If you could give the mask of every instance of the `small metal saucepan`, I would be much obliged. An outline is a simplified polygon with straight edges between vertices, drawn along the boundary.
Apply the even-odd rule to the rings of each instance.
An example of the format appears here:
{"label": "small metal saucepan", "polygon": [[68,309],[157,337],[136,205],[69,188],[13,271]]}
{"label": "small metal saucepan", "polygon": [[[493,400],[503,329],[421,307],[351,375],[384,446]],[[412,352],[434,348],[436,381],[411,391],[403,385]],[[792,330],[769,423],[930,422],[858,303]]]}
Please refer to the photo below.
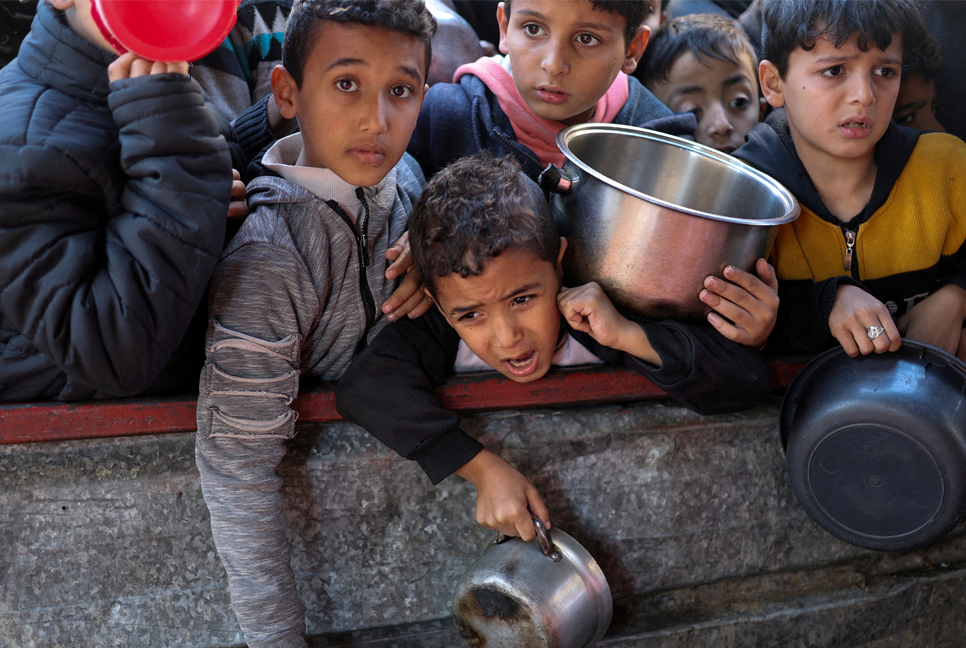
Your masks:
{"label": "small metal saucepan", "polygon": [[920,548],[938,540],[966,518],[966,364],[938,348],[906,339],[897,352],[851,358],[839,347],[817,357],[803,369],[788,388],[782,406],[780,424],[790,482],[797,499],[814,520],[833,535],[852,544],[873,550],[898,551]]}
{"label": "small metal saucepan", "polygon": [[728,155],[696,143],[646,129],[612,124],[580,124],[563,129],[557,136],[557,144],[567,159],[563,172],[550,166],[541,177],[541,186],[556,193],[550,205],[561,234],[569,239],[564,261],[565,279],[577,285],[596,280],[619,307],[656,319],[673,318],[703,319],[708,309],[698,298],[707,275],[720,276],[728,264],[753,273],[756,260],[767,255],[776,235],[775,226],[795,220],[800,210],[798,202],[780,183]]}
{"label": "small metal saucepan", "polygon": [[469,648],[587,648],[600,640],[610,624],[613,608],[610,590],[605,577],[593,557],[574,539],[559,529],[553,529],[553,539],[539,519],[533,518],[538,537],[528,543],[516,538],[497,537],[486,546],[482,555],[458,581],[453,596],[453,615],[460,635]]}

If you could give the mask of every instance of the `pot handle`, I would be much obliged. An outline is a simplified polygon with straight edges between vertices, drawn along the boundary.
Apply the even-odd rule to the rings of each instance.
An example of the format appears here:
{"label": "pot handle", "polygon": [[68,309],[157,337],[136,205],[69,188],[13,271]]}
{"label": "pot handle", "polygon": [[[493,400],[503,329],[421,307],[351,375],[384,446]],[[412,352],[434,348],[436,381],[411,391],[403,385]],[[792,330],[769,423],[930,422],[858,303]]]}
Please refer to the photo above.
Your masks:
{"label": "pot handle", "polygon": [[[550,532],[545,526],[542,521],[531,513],[531,517],[536,531],[537,538],[541,546],[541,551],[554,562],[558,562],[562,559],[562,555],[553,542],[551,536]],[[518,536],[508,536],[498,532],[497,536],[492,542],[492,544],[500,544]]]}
{"label": "pot handle", "polygon": [[540,519],[532,515],[532,518],[543,553],[553,562],[558,562],[562,559],[562,555],[553,543],[550,532],[544,525]]}
{"label": "pot handle", "polygon": [[561,169],[552,163],[549,163],[541,172],[537,178],[539,186],[545,191],[553,192],[563,195],[570,195],[574,190],[577,183],[577,179],[566,176]]}

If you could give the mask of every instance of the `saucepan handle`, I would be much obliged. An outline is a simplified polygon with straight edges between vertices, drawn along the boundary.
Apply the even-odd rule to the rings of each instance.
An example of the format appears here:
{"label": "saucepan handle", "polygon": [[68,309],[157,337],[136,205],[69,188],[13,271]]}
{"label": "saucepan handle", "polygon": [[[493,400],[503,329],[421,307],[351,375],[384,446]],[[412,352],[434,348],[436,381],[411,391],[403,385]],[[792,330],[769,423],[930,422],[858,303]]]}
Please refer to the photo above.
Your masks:
{"label": "saucepan handle", "polygon": [[552,541],[550,530],[546,528],[540,519],[532,515],[532,518],[543,553],[554,562],[561,561],[562,555]]}
{"label": "saucepan handle", "polygon": [[564,195],[570,195],[575,191],[578,180],[576,176],[570,177],[564,174],[562,170],[555,165],[551,163],[538,175],[538,183],[542,190]]}
{"label": "saucepan handle", "polygon": [[[554,562],[558,562],[562,559],[562,555],[552,541],[550,530],[547,529],[540,519],[531,513],[531,516],[542,551],[548,558]],[[507,536],[502,533],[498,533],[496,538],[491,544],[500,544],[517,536]]]}

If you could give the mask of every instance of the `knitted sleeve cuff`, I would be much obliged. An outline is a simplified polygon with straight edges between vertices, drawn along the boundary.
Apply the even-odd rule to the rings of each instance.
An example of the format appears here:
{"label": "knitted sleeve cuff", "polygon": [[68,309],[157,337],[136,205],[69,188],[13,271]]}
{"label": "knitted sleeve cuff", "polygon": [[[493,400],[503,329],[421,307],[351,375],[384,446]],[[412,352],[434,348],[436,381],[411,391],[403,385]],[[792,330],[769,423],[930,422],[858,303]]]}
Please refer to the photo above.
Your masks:
{"label": "knitted sleeve cuff", "polygon": [[268,127],[267,106],[273,95],[268,95],[239,115],[232,123],[238,143],[241,145],[249,161],[253,159],[259,152],[277,139]]}

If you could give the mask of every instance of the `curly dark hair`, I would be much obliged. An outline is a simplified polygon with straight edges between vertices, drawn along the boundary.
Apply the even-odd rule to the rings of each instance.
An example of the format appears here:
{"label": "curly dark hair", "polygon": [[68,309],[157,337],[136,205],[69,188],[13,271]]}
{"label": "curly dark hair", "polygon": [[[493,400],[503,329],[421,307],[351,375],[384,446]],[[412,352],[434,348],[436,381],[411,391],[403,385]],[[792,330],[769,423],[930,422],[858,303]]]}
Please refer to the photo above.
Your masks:
{"label": "curly dark hair", "polygon": [[644,55],[642,80],[646,86],[667,81],[669,73],[674,63],[683,53],[688,52],[698,60],[709,59],[740,65],[742,53],[747,53],[757,75],[757,56],[753,46],[735,20],[721,14],[688,14],[666,22],[650,39]]}
{"label": "curly dark hair", "polygon": [[762,57],[775,65],[781,77],[786,75],[790,54],[799,47],[807,51],[811,50],[817,38],[826,38],[838,48],[853,36],[857,36],[859,49],[866,52],[874,45],[882,50],[888,49],[894,34],[902,33],[904,53],[917,48],[927,32],[919,3],[915,0],[765,0],[762,6]]}
{"label": "curly dark hair", "polygon": [[939,43],[932,35],[927,33],[922,41],[918,46],[911,49],[907,49],[904,57],[902,71],[903,79],[907,75],[918,75],[928,82],[936,79],[943,67],[944,60]]}
{"label": "curly dark hair", "polygon": [[[651,9],[651,0],[590,0],[595,10],[602,10],[611,13],[616,13],[624,17],[627,24],[625,34],[625,43],[629,44],[635,33],[649,14]],[[511,0],[504,0],[504,8],[507,18],[511,15]]]}
{"label": "curly dark hair", "polygon": [[497,256],[508,249],[517,247],[532,251],[542,260],[556,264],[560,248],[560,239],[546,199],[539,187],[523,173],[518,162],[510,156],[497,158],[486,150],[455,161],[437,173],[426,186],[414,209],[409,222],[410,242],[413,259],[429,292],[435,296],[438,278],[457,273],[462,277],[481,274],[486,260]]}
{"label": "curly dark hair", "polygon": [[352,23],[378,27],[410,35],[425,42],[425,59],[424,80],[427,76],[432,59],[432,39],[437,29],[437,22],[422,0],[296,0],[289,17],[282,46],[282,64],[295,81],[298,87],[302,86],[304,67],[317,34],[324,21],[348,24]]}

